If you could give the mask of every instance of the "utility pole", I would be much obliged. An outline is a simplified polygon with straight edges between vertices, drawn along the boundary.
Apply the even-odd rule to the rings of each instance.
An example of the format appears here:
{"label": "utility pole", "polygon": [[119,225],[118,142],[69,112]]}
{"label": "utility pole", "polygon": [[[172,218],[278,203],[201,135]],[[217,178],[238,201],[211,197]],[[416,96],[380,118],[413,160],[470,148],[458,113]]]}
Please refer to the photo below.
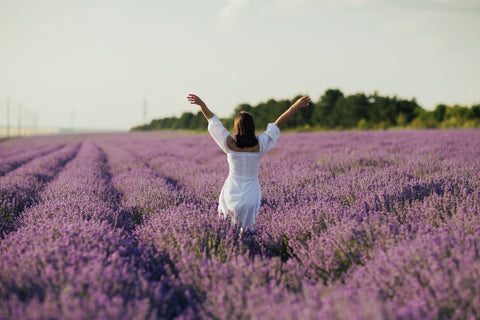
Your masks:
{"label": "utility pole", "polygon": [[37,135],[38,133],[38,115],[36,111],[34,114],[34,134]]}
{"label": "utility pole", "polygon": [[24,107],[24,136],[28,136],[28,126],[29,122],[28,119],[28,108],[26,107]]}
{"label": "utility pole", "polygon": [[144,99],[143,104],[143,119],[144,117],[143,122],[145,124],[147,124],[147,101],[148,100]]}
{"label": "utility pole", "polygon": [[71,133],[75,132],[74,131],[74,111],[73,106],[70,111],[71,111],[70,115],[71,125]]}
{"label": "utility pole", "polygon": [[7,129],[6,135],[8,139],[10,136],[10,100],[11,99],[7,98],[7,102],[6,106],[7,110],[7,115],[6,122],[7,120],[6,127],[6,131]]}
{"label": "utility pole", "polygon": [[34,135],[36,134],[35,129],[35,114],[32,110],[30,114],[29,113],[30,129],[30,135]]}
{"label": "utility pole", "polygon": [[20,137],[21,135],[21,122],[22,112],[22,108],[21,104],[18,104],[18,125],[17,136]]}

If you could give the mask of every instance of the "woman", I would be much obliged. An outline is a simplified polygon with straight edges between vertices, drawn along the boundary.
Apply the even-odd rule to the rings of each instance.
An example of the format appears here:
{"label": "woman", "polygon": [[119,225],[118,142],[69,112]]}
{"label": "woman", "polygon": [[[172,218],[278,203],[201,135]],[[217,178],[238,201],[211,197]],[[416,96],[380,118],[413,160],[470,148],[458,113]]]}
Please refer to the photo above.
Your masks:
{"label": "woman", "polygon": [[265,132],[256,137],[253,117],[248,113],[243,111],[236,115],[234,122],[234,129],[235,139],[229,135],[219,118],[214,115],[200,98],[192,93],[187,96],[189,103],[199,105],[203,114],[208,121],[208,131],[222,150],[226,153],[229,166],[229,173],[220,194],[218,211],[226,217],[231,214],[231,223],[241,225],[242,229],[252,229],[260,206],[261,198],[261,189],[258,178],[258,171],[260,158],[275,146],[280,134],[280,129],[291,116],[299,109],[308,106],[311,98],[305,96],[299,99],[273,123],[269,123]]}

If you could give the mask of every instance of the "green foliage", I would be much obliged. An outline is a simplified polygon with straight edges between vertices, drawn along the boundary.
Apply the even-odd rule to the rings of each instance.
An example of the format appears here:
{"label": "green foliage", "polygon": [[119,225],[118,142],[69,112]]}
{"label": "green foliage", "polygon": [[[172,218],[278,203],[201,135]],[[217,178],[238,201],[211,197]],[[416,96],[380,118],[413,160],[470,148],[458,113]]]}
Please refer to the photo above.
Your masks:
{"label": "green foliage", "polygon": [[413,128],[480,128],[480,105],[475,105],[470,108],[465,106],[456,105],[450,106],[443,104],[439,104],[433,111],[421,110],[418,115],[410,125]]}
{"label": "green foliage", "polygon": [[333,123],[331,117],[333,111],[338,100],[345,98],[343,94],[339,89],[328,89],[323,96],[321,96],[319,101],[315,104],[312,113],[312,119],[313,123],[325,128],[329,128],[333,127]]}
{"label": "green foliage", "polygon": [[[282,129],[301,131],[320,130],[333,130],[352,129],[363,130],[397,128],[480,128],[480,104],[475,105],[470,108],[458,105],[451,106],[440,104],[432,111],[425,110],[417,104],[415,99],[410,100],[400,99],[396,97],[381,96],[376,92],[371,95],[358,93],[346,96],[338,89],[327,89],[317,102],[312,102],[311,106],[300,110],[293,115]],[[252,114],[255,120],[256,129],[260,131],[264,129],[268,123],[272,122],[292,105],[301,96],[299,95],[291,99],[276,100],[272,98],[265,102],[261,102],[255,106],[245,103],[239,105],[235,108],[231,118],[221,120],[228,131],[233,129],[233,119],[238,112],[246,111]],[[185,112],[179,117],[170,117],[152,120],[151,123],[132,128],[131,131],[140,131],[172,129],[203,131],[207,129],[207,121],[199,110],[197,113]]]}
{"label": "green foliage", "polygon": [[169,117],[160,119],[154,119],[148,124],[143,125],[132,128],[131,131],[148,131],[153,130],[172,129],[176,130],[176,129],[199,130],[199,129],[204,130],[206,129],[208,123],[200,110],[195,114],[190,112],[186,112],[182,114],[180,118],[173,117]]}
{"label": "green foliage", "polygon": [[437,105],[437,106],[433,112],[433,115],[435,119],[437,122],[441,122],[444,120],[447,108],[448,108],[447,106],[443,104],[442,104]]}

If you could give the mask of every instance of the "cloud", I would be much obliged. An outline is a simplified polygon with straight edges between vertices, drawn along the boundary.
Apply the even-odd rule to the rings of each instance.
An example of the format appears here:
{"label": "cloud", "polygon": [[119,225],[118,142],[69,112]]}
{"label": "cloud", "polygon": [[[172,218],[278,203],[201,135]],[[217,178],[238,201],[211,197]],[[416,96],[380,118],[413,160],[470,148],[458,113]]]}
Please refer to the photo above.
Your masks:
{"label": "cloud", "polygon": [[278,12],[289,13],[316,9],[320,10],[326,8],[338,8],[343,9],[365,7],[365,6],[374,5],[381,0],[271,0],[269,5],[269,9]]}
{"label": "cloud", "polygon": [[480,4],[480,0],[424,0],[424,2],[430,2],[444,4],[461,4],[472,5],[476,5]]}
{"label": "cloud", "polygon": [[421,29],[422,25],[421,21],[412,18],[408,19],[397,17],[392,17],[389,19],[384,21],[381,25],[381,30],[384,32],[391,32],[410,33],[414,33]]}
{"label": "cloud", "polygon": [[357,7],[364,6],[370,4],[374,2],[375,1],[369,0],[323,0],[322,2],[326,5],[334,6],[338,6]]}
{"label": "cloud", "polygon": [[247,4],[249,0],[226,0],[225,4],[220,11],[216,21],[217,24],[223,26],[228,26],[233,24],[238,17],[240,13]]}
{"label": "cloud", "polygon": [[437,5],[465,8],[479,8],[480,6],[480,0],[422,0],[421,2],[428,4]]}
{"label": "cloud", "polygon": [[287,11],[287,12],[292,10],[304,7],[310,3],[312,1],[308,0],[274,0],[272,4],[272,6],[278,9],[283,11]]}

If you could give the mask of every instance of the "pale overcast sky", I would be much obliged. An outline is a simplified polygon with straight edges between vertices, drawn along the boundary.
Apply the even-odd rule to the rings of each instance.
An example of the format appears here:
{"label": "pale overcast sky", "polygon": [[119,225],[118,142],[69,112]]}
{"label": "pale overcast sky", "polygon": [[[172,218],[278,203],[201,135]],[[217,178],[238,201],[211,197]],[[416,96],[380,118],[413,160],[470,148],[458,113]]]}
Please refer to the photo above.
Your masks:
{"label": "pale overcast sky", "polygon": [[237,105],[245,102],[253,104],[272,98],[291,98],[298,94],[309,94],[315,102],[329,88],[338,88],[346,94],[359,92],[392,95],[408,99],[415,98],[425,109],[432,109],[439,103],[470,105],[480,102],[480,0],[168,0],[111,0],[0,0],[0,127],[6,124],[6,100],[11,100],[11,124],[16,125],[19,104],[24,107],[29,115],[38,114],[38,125],[42,127],[70,127],[72,120],[76,128],[91,128],[128,129],[143,122],[143,101],[147,100],[147,120],[199,110],[186,102],[187,93],[197,93],[221,117],[229,116]]}

